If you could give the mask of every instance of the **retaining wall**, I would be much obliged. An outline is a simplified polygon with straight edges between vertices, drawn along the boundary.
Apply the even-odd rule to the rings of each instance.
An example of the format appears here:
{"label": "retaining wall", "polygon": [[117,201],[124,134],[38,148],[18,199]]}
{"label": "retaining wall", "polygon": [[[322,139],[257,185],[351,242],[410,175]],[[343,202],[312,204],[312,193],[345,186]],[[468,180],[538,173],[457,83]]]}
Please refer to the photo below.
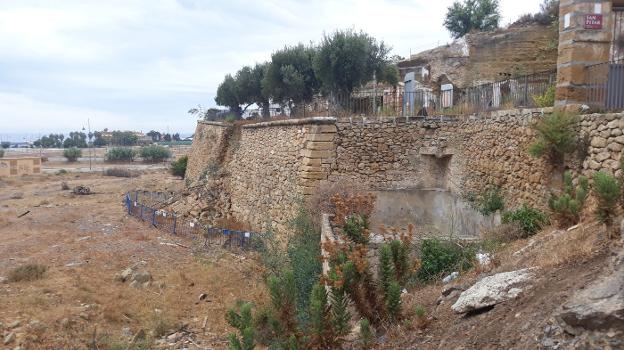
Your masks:
{"label": "retaining wall", "polygon": [[[525,203],[545,209],[555,170],[544,160],[531,157],[526,150],[535,137],[531,125],[536,119],[552,113],[552,109],[526,109],[498,112],[456,119],[395,119],[373,120],[364,118],[337,121],[333,118],[314,118],[269,122],[232,127],[220,124],[200,122],[193,145],[186,177],[194,182],[216,161],[225,173],[221,181],[230,203],[222,208],[222,216],[231,216],[256,228],[271,220],[276,228],[287,229],[287,223],[294,215],[301,200],[325,183],[360,184],[377,191],[432,188],[447,190],[459,196],[482,192],[488,185],[500,185],[508,208]],[[572,155],[566,162],[566,166],[588,175],[597,170],[616,171],[621,151],[624,147],[624,114],[582,115],[579,129],[582,135],[587,135],[589,144],[586,154]]]}

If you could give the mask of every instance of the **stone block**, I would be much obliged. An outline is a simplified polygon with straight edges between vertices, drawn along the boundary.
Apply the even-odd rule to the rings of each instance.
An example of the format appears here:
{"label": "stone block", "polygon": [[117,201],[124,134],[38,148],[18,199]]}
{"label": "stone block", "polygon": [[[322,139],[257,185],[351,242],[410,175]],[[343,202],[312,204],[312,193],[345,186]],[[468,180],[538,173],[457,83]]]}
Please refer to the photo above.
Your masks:
{"label": "stone block", "polygon": [[335,125],[314,125],[310,127],[310,133],[313,134],[332,133],[336,133],[337,129]]}
{"label": "stone block", "polygon": [[300,169],[300,171],[305,172],[323,172],[324,170],[325,169],[321,166],[302,166]]}
{"label": "stone block", "polygon": [[327,179],[327,173],[325,172],[315,172],[307,171],[303,171],[301,172],[300,172],[299,176],[304,179],[311,179],[322,180]]}
{"label": "stone block", "polygon": [[587,73],[585,64],[581,63],[559,67],[557,71],[557,83],[570,83],[578,85],[583,84],[587,82]]}
{"label": "stone block", "polygon": [[595,62],[597,63],[609,61],[610,49],[610,42],[598,43],[583,43],[575,42],[574,44],[566,45],[564,44],[559,50],[558,64],[580,62]]}
{"label": "stone block", "polygon": [[312,141],[307,143],[306,148],[310,150],[332,150],[336,147],[335,146],[333,142],[326,142]]}
{"label": "stone block", "polygon": [[334,152],[327,150],[315,150],[305,149],[301,151],[301,155],[304,157],[313,158],[329,158],[329,157],[333,156]]}
{"label": "stone block", "polygon": [[307,134],[306,138],[308,141],[312,141],[329,142],[334,140],[337,134],[333,133],[310,133],[308,134]]}
{"label": "stone block", "polygon": [[304,157],[301,162],[303,166],[320,166],[322,161],[320,160],[322,159],[316,158]]}
{"label": "stone block", "polygon": [[300,178],[299,181],[299,185],[307,187],[313,187],[317,188],[320,183],[320,179],[312,179]]}

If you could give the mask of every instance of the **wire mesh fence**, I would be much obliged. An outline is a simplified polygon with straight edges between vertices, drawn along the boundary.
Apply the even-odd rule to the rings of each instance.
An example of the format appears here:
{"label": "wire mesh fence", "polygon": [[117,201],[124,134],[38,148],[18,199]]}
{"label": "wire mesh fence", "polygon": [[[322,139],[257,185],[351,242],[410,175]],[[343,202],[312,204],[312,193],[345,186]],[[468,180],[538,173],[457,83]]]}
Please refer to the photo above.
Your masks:
{"label": "wire mesh fence", "polygon": [[251,249],[254,247],[253,240],[262,236],[259,233],[221,228],[212,227],[202,224],[198,220],[181,216],[173,212],[157,208],[155,205],[146,205],[146,202],[155,203],[157,199],[162,203],[170,198],[171,193],[140,191],[133,191],[126,193],[124,202],[128,215],[135,217],[140,220],[148,223],[152,226],[162,231],[173,235],[190,237],[197,240],[202,240],[204,248],[210,245],[216,245],[228,248]]}

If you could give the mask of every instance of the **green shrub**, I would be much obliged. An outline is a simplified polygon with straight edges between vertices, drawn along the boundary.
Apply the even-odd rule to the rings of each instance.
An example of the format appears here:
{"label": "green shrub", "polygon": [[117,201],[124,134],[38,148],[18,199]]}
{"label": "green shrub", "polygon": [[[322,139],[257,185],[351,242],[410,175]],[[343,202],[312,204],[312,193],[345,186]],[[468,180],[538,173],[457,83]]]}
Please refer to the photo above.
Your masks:
{"label": "green shrub", "polygon": [[580,219],[580,215],[587,198],[589,186],[587,178],[583,176],[578,177],[578,185],[575,187],[572,180],[572,175],[569,171],[565,171],[563,180],[564,188],[562,195],[551,195],[549,202],[549,206],[560,228],[564,228],[578,223]]}
{"label": "green shrub", "polygon": [[359,323],[360,327],[360,339],[361,345],[363,349],[367,349],[371,348],[374,343],[374,335],[368,319],[364,318],[362,319],[361,319]]}
{"label": "green shrub", "polygon": [[231,309],[227,311],[226,318],[229,324],[240,332],[240,337],[233,333],[229,334],[228,338],[229,340],[229,349],[234,350],[253,350],[255,346],[252,312],[252,307],[251,303],[245,302],[238,305],[239,310]]}
{"label": "green shrub", "polygon": [[523,204],[521,207],[513,211],[509,211],[502,214],[502,224],[515,223],[522,229],[523,235],[522,237],[525,238],[534,234],[540,230],[543,227],[548,224],[548,218],[546,214],[539,210],[528,206],[527,204]]}
{"label": "green shrub", "polygon": [[129,169],[119,168],[107,168],[104,172],[105,177],[106,176],[119,177],[129,178],[137,176],[138,175]]}
{"label": "green shrub", "polygon": [[64,150],[63,155],[67,160],[69,162],[73,162],[77,161],[78,158],[82,156],[82,150],[79,149],[75,147],[73,147]]}
{"label": "green shrub", "polygon": [[578,141],[578,136],[576,131],[576,127],[578,123],[578,116],[560,112],[556,112],[539,120],[533,127],[537,135],[535,140],[529,147],[529,153],[535,157],[547,157],[552,164],[559,166],[563,164],[565,155],[575,151]]}
{"label": "green shrub", "polygon": [[309,314],[310,316],[310,328],[311,337],[309,341],[313,348],[326,349],[331,349],[336,348],[336,338],[332,324],[330,307],[328,303],[328,299],[327,292],[324,286],[319,283],[314,285],[311,293]]}
{"label": "green shrub", "polygon": [[487,216],[492,214],[499,210],[504,210],[504,199],[501,193],[500,187],[496,186],[489,186],[485,191],[476,197],[472,196],[471,198],[474,208],[483,215]]}
{"label": "green shrub", "polygon": [[426,239],[421,242],[420,252],[421,266],[417,274],[418,279],[424,282],[430,281],[457,270],[467,270],[473,265],[475,253],[471,246],[465,247],[454,242],[446,241],[442,241],[438,239]]}
{"label": "green shrub", "polygon": [[322,271],[322,262],[317,258],[321,255],[320,244],[320,232],[316,230],[311,218],[304,209],[300,209],[298,214],[292,222],[291,225],[295,232],[293,236],[289,239],[287,251],[296,286],[297,314],[298,320],[303,323],[307,322],[310,298],[313,287],[318,281]]}
{"label": "green shrub", "polygon": [[392,250],[388,244],[384,244],[380,247],[379,252],[378,277],[380,286],[385,295],[387,295],[389,287],[392,282],[395,278],[394,273],[394,268],[392,260]]}
{"label": "green shrub", "polygon": [[270,276],[267,281],[267,285],[269,292],[272,307],[275,312],[276,319],[279,323],[280,333],[278,336],[282,342],[284,338],[292,334],[296,334],[298,329],[298,324],[296,319],[297,313],[297,290],[295,277],[292,271],[286,270],[276,276]]}
{"label": "green shrub", "polygon": [[402,286],[404,286],[410,276],[410,264],[409,257],[410,249],[409,244],[400,240],[394,240],[390,242],[390,246],[392,254],[392,259],[394,267],[395,278],[398,283]]}
{"label": "green shrub", "polygon": [[617,203],[620,198],[621,190],[620,185],[614,177],[604,172],[600,171],[595,173],[593,179],[594,180],[593,191],[596,196],[598,203],[595,213],[597,219],[602,223],[604,223],[607,229],[608,236],[611,237],[614,232],[613,225],[613,220],[616,215]]}
{"label": "green shrub", "polygon": [[425,316],[426,314],[426,310],[422,305],[418,304],[416,304],[414,308],[414,310],[416,317],[420,317],[421,318]]}
{"label": "green shrub", "polygon": [[345,221],[345,223],[342,229],[343,233],[348,237],[355,243],[360,244],[368,244],[368,237],[364,234],[364,230],[368,230],[368,222],[366,218],[360,215],[355,214],[348,217]]}
{"label": "green shrub", "polygon": [[177,176],[184,178],[186,172],[188,160],[188,156],[184,155],[171,163],[170,171],[172,175]]}
{"label": "green shrub", "polygon": [[30,281],[41,279],[44,275],[48,268],[44,265],[38,264],[28,264],[15,268],[9,272],[7,279],[9,282]]}
{"label": "green shrub", "polygon": [[132,162],[137,153],[131,148],[127,147],[115,147],[108,150],[105,156],[106,161],[113,162]]}
{"label": "green shrub", "polygon": [[171,157],[171,151],[163,146],[155,145],[148,145],[150,146],[145,146],[140,149],[139,154],[143,161],[148,162],[158,162],[162,161]]}
{"label": "green shrub", "polygon": [[548,88],[543,94],[539,95],[533,95],[533,98],[535,102],[537,107],[550,107],[554,106],[555,98],[555,86],[553,85]]}
{"label": "green shrub", "polygon": [[11,144],[12,143],[8,142],[5,141],[0,143],[0,147],[3,149],[9,148]]}
{"label": "green shrub", "polygon": [[401,304],[401,287],[398,282],[394,281],[389,284],[386,300],[386,305],[390,319],[394,321],[398,320],[400,318]]}
{"label": "green shrub", "polygon": [[343,288],[331,288],[331,307],[332,325],[336,336],[340,337],[348,334],[350,330],[349,323],[351,316],[349,310],[349,301],[345,292]]}

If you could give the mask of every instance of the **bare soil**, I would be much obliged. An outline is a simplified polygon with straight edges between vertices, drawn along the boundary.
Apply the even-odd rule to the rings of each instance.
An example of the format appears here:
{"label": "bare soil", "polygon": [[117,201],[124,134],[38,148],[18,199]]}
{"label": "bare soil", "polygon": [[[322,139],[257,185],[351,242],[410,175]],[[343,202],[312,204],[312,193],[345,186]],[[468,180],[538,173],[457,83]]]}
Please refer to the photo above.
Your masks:
{"label": "bare soil", "polygon": [[[560,343],[559,349],[602,349],[578,342],[572,348],[573,336],[562,331],[555,316],[561,310],[561,306],[579,290],[598,278],[608,266],[612,248],[600,237],[604,234],[600,225],[589,223],[571,231],[559,231],[549,228],[530,239],[524,239],[509,243],[494,255],[494,267],[485,271],[470,271],[449,285],[456,285],[466,289],[482,277],[496,273],[532,267],[537,268],[536,276],[517,299],[504,302],[477,314],[458,315],[451,310],[460,293],[444,298],[441,293],[446,286],[439,284],[416,288],[405,295],[405,312],[410,313],[417,304],[427,309],[428,323],[424,329],[417,329],[411,321],[390,331],[386,341],[380,343],[380,348],[393,349],[544,349],[545,339],[551,336],[551,328],[560,330],[556,341]],[[597,339],[599,343],[610,339]],[[596,337],[608,337],[602,333]]]}
{"label": "bare soil", "polygon": [[[47,174],[0,180],[0,276],[6,277],[13,268],[32,263],[44,264],[48,269],[41,280],[0,283],[0,334],[4,337],[13,332],[18,337],[7,346],[14,347],[21,343],[22,349],[111,349],[114,342],[127,341],[140,330],[159,336],[164,336],[184,326],[194,341],[184,346],[190,348],[225,348],[230,330],[224,318],[226,310],[238,300],[263,300],[264,292],[260,270],[252,256],[215,247],[209,249],[201,248],[203,241],[167,234],[126,215],[122,202],[125,191],[141,189],[170,191],[182,189],[183,181],[172,177],[163,170],[155,170],[134,178],[106,177],[96,173],[55,175]],[[155,279],[150,287],[137,289],[115,280],[115,275],[124,269],[139,262]],[[61,182],[67,182],[70,188],[79,185],[87,186],[96,194],[84,196],[73,195],[70,190],[61,190]],[[201,293],[207,296],[200,301]]]}

